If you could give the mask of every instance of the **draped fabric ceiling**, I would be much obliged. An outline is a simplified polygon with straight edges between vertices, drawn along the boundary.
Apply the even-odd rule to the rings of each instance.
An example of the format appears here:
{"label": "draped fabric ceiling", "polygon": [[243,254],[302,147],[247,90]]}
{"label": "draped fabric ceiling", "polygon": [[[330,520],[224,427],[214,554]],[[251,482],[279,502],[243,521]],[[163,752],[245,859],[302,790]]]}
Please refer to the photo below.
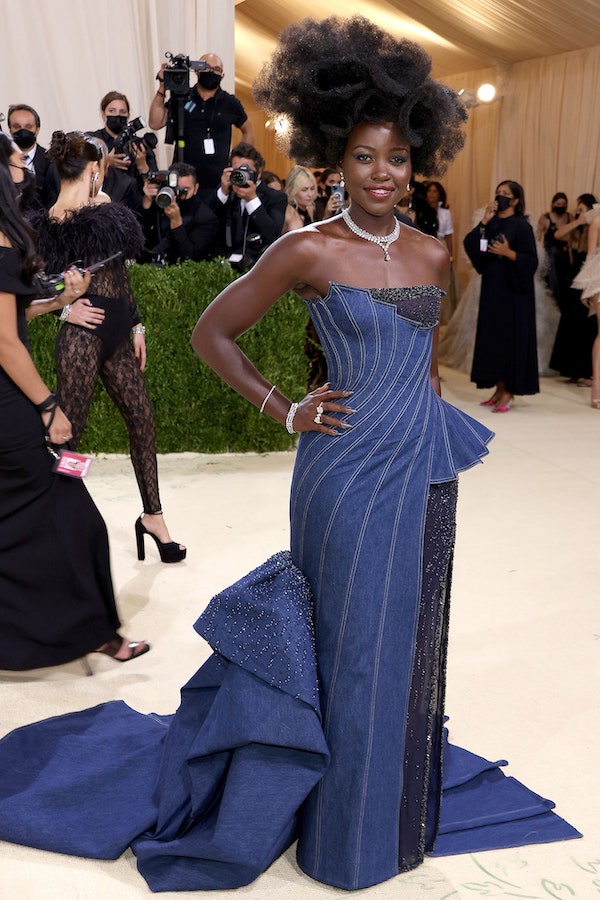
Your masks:
{"label": "draped fabric ceiling", "polygon": [[600,3],[596,0],[466,0],[452,0],[355,0],[264,0],[236,0],[236,80],[239,88],[249,89],[263,59],[267,58],[277,35],[288,23],[308,17],[320,19],[333,15],[363,15],[397,37],[405,37],[419,42],[433,58],[433,75],[438,78],[491,66],[509,66],[518,62],[600,44]]}
{"label": "draped fabric ceiling", "polygon": [[[432,74],[457,89],[475,90],[483,81],[496,84],[501,98],[488,106],[479,105],[470,110],[465,149],[443,177],[454,219],[456,239],[471,229],[474,212],[488,201],[498,181],[509,178],[523,183],[532,222],[549,207],[552,194],[558,189],[567,192],[573,210],[577,195],[591,190],[600,198],[600,121],[598,95],[600,84],[600,0],[435,0],[344,0],[343,5],[337,0],[236,0],[235,19],[236,90],[254,121],[257,143],[262,139],[267,161],[284,176],[288,161],[276,154],[273,132],[263,129],[265,119],[252,102],[251,85],[283,26],[306,17],[321,19],[331,15],[364,15],[397,37],[406,37],[421,44],[432,57]],[[464,281],[469,266],[459,252],[457,263]]]}

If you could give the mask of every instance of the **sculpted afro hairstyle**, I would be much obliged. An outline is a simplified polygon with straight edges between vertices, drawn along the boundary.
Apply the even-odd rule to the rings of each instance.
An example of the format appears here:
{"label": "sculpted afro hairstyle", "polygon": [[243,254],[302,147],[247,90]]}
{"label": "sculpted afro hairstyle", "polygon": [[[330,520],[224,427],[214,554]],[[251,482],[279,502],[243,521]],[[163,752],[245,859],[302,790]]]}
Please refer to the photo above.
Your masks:
{"label": "sculpted afro hairstyle", "polygon": [[410,144],[413,169],[422,175],[441,175],[465,142],[461,127],[468,115],[456,92],[431,78],[431,59],[419,45],[407,40],[397,40],[364,17],[341,19],[334,16],[321,21],[308,19],[284,28],[272,58],[263,68],[254,85],[254,98],[271,116],[283,115],[289,122],[286,150],[291,157],[303,164],[313,166],[337,166],[343,154],[348,136],[357,123],[393,121]]}

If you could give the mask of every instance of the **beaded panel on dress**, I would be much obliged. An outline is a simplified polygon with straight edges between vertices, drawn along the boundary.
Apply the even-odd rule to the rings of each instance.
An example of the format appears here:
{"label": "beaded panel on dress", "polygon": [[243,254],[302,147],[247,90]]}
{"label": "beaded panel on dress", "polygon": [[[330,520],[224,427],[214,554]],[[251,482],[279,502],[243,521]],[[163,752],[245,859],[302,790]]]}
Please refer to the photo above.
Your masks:
{"label": "beaded panel on dress", "polygon": [[399,316],[409,320],[418,326],[429,328],[435,326],[439,320],[440,300],[444,293],[437,285],[418,285],[414,286],[391,288],[371,288],[368,292],[375,301],[394,305]]}

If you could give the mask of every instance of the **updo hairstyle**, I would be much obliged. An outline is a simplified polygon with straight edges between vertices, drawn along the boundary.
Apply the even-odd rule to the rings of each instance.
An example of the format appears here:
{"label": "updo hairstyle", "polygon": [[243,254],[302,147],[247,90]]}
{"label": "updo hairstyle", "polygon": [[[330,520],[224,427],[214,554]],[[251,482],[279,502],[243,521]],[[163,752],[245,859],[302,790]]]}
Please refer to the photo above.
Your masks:
{"label": "updo hairstyle", "polygon": [[100,163],[103,157],[102,150],[97,140],[80,131],[65,132],[61,131],[54,131],[48,153],[50,157],[54,161],[61,179],[66,181],[77,180],[90,161]]}

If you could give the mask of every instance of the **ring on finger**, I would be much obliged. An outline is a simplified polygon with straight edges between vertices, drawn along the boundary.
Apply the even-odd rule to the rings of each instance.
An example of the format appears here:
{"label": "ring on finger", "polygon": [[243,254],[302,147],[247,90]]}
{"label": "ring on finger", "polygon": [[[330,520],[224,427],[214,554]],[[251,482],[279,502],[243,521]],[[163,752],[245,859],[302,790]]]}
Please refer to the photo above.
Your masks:
{"label": "ring on finger", "polygon": [[313,420],[316,424],[321,424],[321,414],[319,413],[316,414]]}
{"label": "ring on finger", "polygon": [[319,404],[316,409],[316,412],[319,416],[323,414],[324,412],[324,408],[321,402]]}

